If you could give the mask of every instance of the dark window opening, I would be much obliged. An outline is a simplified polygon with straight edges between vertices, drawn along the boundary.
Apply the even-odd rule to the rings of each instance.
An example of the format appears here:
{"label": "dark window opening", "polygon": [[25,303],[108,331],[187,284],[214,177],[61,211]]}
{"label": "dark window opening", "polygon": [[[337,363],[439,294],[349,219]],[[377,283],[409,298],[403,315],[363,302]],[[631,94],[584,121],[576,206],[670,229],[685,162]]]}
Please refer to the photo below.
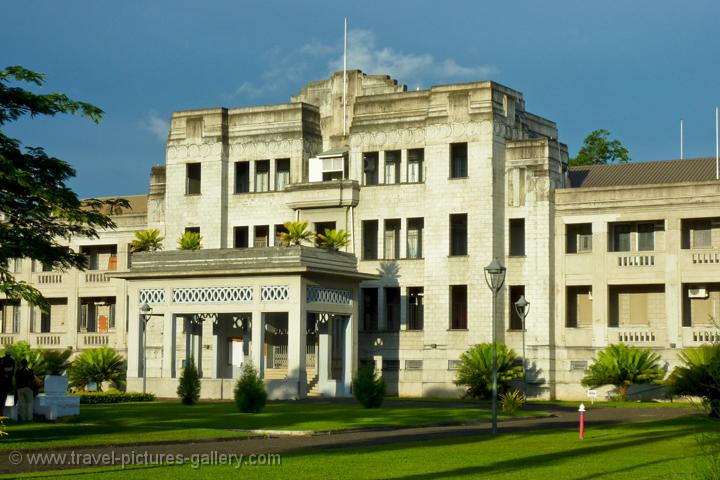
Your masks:
{"label": "dark window opening", "polygon": [[262,226],[255,226],[254,229],[255,237],[253,247],[265,247],[269,246],[269,226],[264,225]]}
{"label": "dark window opening", "polygon": [[249,162],[235,162],[235,193],[245,193],[249,192],[250,186],[250,181]]}
{"label": "dark window opening", "polygon": [[319,235],[325,235],[327,230],[336,230],[336,222],[315,222],[316,245],[320,243]]}
{"label": "dark window opening", "polygon": [[290,159],[277,159],[276,162],[275,187],[275,191],[280,191],[284,190],[286,186],[290,184]]}
{"label": "dark window opening", "polygon": [[400,173],[401,155],[401,151],[397,150],[393,151],[385,151],[385,184],[395,184],[400,182]]}
{"label": "dark window opening", "polygon": [[456,256],[467,255],[467,214],[450,214],[450,256]]}
{"label": "dark window opening", "polygon": [[363,308],[363,331],[377,331],[378,327],[378,288],[362,288]]}
{"label": "dark window opening", "polygon": [[510,256],[525,256],[525,220],[521,218],[522,219],[510,219],[509,224],[509,234],[510,238],[509,253]]}
{"label": "dark window opening", "polygon": [[362,256],[363,260],[376,260],[378,257],[378,220],[366,220],[362,222],[362,231],[363,245]]}
{"label": "dark window opening", "polygon": [[451,178],[464,178],[468,176],[468,152],[467,143],[454,143],[450,145],[450,158],[451,162],[450,175]]}
{"label": "dark window opening", "polygon": [[467,285],[450,285],[451,309],[451,322],[450,329],[458,329],[462,330],[467,329]]}
{"label": "dark window opening", "polygon": [[234,248],[249,248],[249,228],[246,226],[240,226],[238,227],[234,227]]}
{"label": "dark window opening", "polygon": [[424,287],[408,287],[407,292],[407,330],[423,330],[423,326],[424,320],[423,313]]}
{"label": "dark window opening", "polygon": [[408,166],[407,169],[407,182],[411,183],[423,181],[423,171],[424,153],[424,149],[420,148],[421,149],[412,149],[408,150],[407,155]]}
{"label": "dark window opening", "polygon": [[200,227],[185,227],[184,231],[186,232],[184,233],[195,233],[200,234]]}
{"label": "dark window opening", "polygon": [[592,252],[592,224],[588,223],[584,223],[582,224],[570,224],[566,225],[566,253],[570,254]]}
{"label": "dark window opening", "polygon": [[187,163],[186,166],[186,194],[191,195],[197,195],[201,193],[201,163]]}
{"label": "dark window opening", "polygon": [[366,185],[376,185],[378,182],[378,176],[379,152],[367,152],[363,154],[363,161],[364,183]]}
{"label": "dark window opening", "polygon": [[385,289],[385,309],[386,329],[389,331],[399,331],[400,327],[400,302],[401,296],[399,287],[390,287]]}
{"label": "dark window opening", "polygon": [[255,161],[255,192],[266,192],[270,190],[270,184],[269,186],[270,176],[270,161],[268,160]]}
{"label": "dark window opening", "polygon": [[523,330],[523,320],[516,310],[515,303],[525,294],[524,286],[509,286],[509,309],[510,315],[509,330]]}

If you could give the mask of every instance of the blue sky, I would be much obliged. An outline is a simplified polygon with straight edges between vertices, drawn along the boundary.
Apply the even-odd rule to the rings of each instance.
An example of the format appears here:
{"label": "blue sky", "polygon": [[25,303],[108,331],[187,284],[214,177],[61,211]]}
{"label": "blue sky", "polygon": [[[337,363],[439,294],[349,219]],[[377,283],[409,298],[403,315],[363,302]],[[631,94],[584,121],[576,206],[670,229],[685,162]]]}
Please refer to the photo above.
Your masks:
{"label": "blue sky", "polygon": [[286,102],[308,82],[325,77],[338,66],[342,51],[342,18],[347,15],[350,24],[349,65],[371,73],[388,73],[412,89],[451,82],[492,79],[524,93],[528,110],[558,122],[560,138],[574,155],[585,136],[594,129],[606,128],[627,146],[636,161],[679,157],[679,120],[685,119],[685,157],[714,155],[714,107],[720,103],[719,27],[720,2],[702,0],[682,2],[662,0],[607,1],[601,2],[516,0],[511,2],[463,1],[362,2],[322,1],[122,1],[7,1],[3,6],[0,66],[19,64],[48,75],[44,92],[59,91],[101,107],[107,114],[99,127],[82,118],[26,119],[7,127],[8,132],[28,145],[43,146],[51,154],[71,162],[79,174],[70,184],[81,196],[145,193],[151,165],[164,163],[164,141],[168,120],[173,110]]}

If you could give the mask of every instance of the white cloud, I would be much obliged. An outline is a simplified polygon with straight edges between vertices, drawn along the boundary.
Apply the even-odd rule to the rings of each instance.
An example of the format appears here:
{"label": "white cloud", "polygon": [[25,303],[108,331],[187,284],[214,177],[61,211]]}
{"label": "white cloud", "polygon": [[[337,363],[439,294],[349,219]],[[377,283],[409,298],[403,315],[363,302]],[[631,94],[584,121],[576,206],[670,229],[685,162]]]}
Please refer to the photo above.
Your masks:
{"label": "white cloud", "polygon": [[159,141],[165,142],[167,139],[169,131],[169,122],[165,119],[159,116],[157,112],[151,109],[141,123],[142,128],[155,136]]}
{"label": "white cloud", "polygon": [[[429,53],[404,53],[388,47],[378,47],[374,32],[360,29],[350,31],[348,38],[348,68],[357,68],[366,73],[375,74],[388,74],[404,83],[420,83],[435,79],[470,80],[481,80],[498,73],[498,69],[490,65],[465,66],[458,64],[456,60],[451,58],[439,60]],[[342,55],[330,62],[329,67],[334,71],[342,69],[343,59]]]}

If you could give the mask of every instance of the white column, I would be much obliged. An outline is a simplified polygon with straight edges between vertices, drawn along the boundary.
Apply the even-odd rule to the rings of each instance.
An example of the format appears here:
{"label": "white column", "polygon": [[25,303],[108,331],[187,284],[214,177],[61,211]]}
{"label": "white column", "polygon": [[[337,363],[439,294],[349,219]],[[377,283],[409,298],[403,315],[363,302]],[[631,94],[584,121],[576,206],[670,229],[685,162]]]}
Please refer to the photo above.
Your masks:
{"label": "white column", "polygon": [[[316,357],[318,376],[318,385],[319,383],[321,393],[334,395],[334,390],[329,390],[328,382],[330,379],[330,350],[329,327],[329,320],[321,323],[318,321],[318,333],[319,337],[318,348],[319,352],[316,352]],[[318,316],[318,320],[322,317]]]}
{"label": "white column", "polygon": [[264,377],[264,347],[265,335],[263,314],[258,310],[254,310],[252,313],[252,328],[251,326],[252,334],[252,349],[251,356],[253,364],[259,373],[260,377]]}
{"label": "white column", "polygon": [[307,387],[306,362],[305,348],[306,340],[306,318],[302,318],[300,305],[293,302],[288,316],[288,382],[297,393],[299,399],[306,395]]}
{"label": "white column", "polygon": [[127,345],[128,345],[127,365],[127,377],[140,377],[140,365],[143,352],[141,350],[143,346],[142,341],[142,331],[141,320],[139,316],[139,309],[137,303],[137,291],[132,291],[130,295],[130,301],[128,306],[129,314]]}
{"label": "white column", "polygon": [[163,355],[162,378],[173,378],[176,376],[175,367],[176,338],[176,323],[174,314],[170,312],[164,313],[163,324]]}
{"label": "white column", "polygon": [[354,369],[355,331],[356,333],[353,322],[353,316],[348,316],[348,317],[345,323],[345,337],[343,357],[344,362],[343,369],[344,390],[343,394],[347,396],[350,395],[351,386]]}

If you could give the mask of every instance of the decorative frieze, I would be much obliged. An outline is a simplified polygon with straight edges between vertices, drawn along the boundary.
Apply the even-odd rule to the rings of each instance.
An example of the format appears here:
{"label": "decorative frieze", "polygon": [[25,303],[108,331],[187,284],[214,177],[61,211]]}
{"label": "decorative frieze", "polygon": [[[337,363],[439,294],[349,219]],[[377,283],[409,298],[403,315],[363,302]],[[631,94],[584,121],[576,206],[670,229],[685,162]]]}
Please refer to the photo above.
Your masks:
{"label": "decorative frieze", "polygon": [[289,299],[289,287],[286,285],[271,285],[269,286],[261,286],[261,301],[284,301]]}
{"label": "decorative frieze", "polygon": [[165,293],[164,289],[140,289],[138,293],[138,304],[142,305],[147,304],[151,305],[154,304],[160,304],[165,302]]}
{"label": "decorative frieze", "polygon": [[173,289],[173,303],[187,304],[192,303],[247,303],[253,301],[253,296],[252,287],[246,286],[241,287],[212,287],[190,288],[181,288]]}
{"label": "decorative frieze", "polygon": [[307,287],[307,294],[306,298],[308,303],[323,303],[343,305],[349,305],[352,301],[352,292],[349,290],[312,286]]}

